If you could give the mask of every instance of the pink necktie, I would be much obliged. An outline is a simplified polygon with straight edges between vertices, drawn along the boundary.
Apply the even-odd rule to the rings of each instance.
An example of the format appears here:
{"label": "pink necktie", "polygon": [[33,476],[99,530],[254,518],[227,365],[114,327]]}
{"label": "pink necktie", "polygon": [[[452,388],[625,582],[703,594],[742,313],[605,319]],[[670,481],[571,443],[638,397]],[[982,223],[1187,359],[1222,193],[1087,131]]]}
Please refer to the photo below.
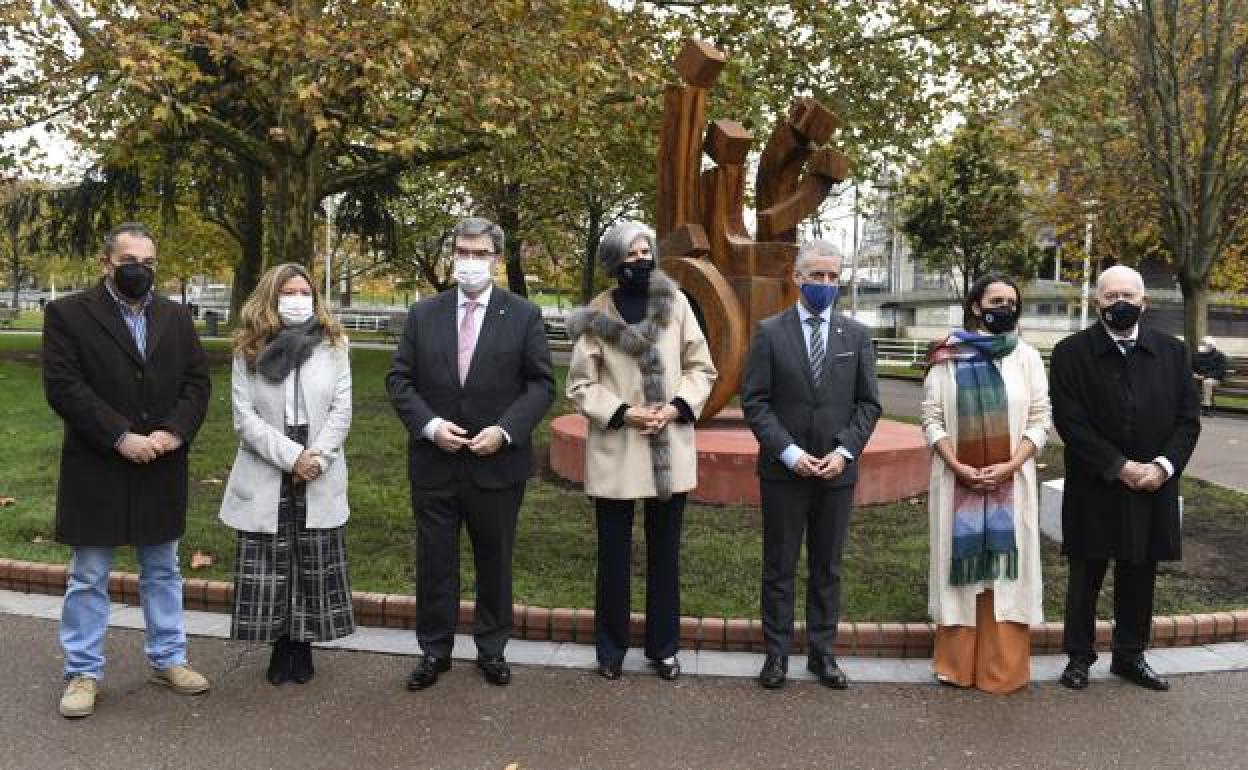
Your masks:
{"label": "pink necktie", "polygon": [[475,311],[480,303],[468,299],[464,304],[464,315],[459,327],[458,338],[458,371],[461,384],[465,382],[471,361],[475,345]]}

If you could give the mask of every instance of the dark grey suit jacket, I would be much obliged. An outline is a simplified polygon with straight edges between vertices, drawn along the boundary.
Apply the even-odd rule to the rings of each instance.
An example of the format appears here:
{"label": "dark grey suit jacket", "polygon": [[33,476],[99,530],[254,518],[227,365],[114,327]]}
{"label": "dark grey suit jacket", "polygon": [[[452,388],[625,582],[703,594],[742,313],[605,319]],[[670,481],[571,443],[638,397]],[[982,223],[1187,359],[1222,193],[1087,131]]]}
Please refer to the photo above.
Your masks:
{"label": "dark grey suit jacket", "polygon": [[[409,477],[414,488],[438,488],[457,478],[468,478],[483,488],[500,488],[523,482],[534,474],[536,465],[530,436],[554,400],[554,374],[539,307],[497,286],[493,288],[466,380],[459,383],[457,357],[457,289],[453,288],[413,305],[386,380],[388,396],[409,432]],[[492,456],[479,457],[466,450],[448,455],[422,436],[422,429],[434,417],[451,420],[472,436],[485,427],[498,424],[512,440]]]}
{"label": "dark grey suit jacket", "polygon": [[[874,351],[868,331],[864,326],[833,311],[828,329],[826,358],[820,383],[814,381],[797,307],[792,307],[759,323],[743,374],[741,397],[745,417],[759,443],[758,473],[761,479],[777,481],[800,479],[780,461],[779,454],[792,443],[813,455],[822,456],[842,446],[856,458],[860,458],[881,412],[874,366]],[[842,475],[827,483],[832,486],[849,486],[857,480],[857,463],[851,463]]]}

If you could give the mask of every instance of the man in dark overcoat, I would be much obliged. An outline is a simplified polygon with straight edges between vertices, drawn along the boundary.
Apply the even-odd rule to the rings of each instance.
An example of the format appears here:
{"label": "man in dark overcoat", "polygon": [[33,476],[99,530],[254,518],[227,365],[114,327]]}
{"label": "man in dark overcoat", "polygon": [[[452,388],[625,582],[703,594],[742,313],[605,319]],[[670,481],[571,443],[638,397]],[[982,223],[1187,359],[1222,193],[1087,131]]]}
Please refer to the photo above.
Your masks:
{"label": "man in dark overcoat", "polygon": [[188,484],[188,449],[205,416],[211,387],[206,360],[191,320],[184,307],[153,292],[157,260],[155,243],[144,225],[131,223],[120,226],[106,236],[100,260],[105,276],[96,287],[49,303],[44,312],[43,375],[47,401],[65,423],[56,509],[56,540],[73,548],[60,626],[67,686],[59,708],[66,718],[91,715],[104,665],[103,645],[109,617],[108,579],[115,547],[134,545],[140,569],[140,592],[146,627],[146,655],[153,670],[152,681],[182,694],[200,694],[210,687],[206,679],[187,665],[177,544],[184,531]]}
{"label": "man in dark overcoat", "polygon": [[1168,690],[1168,682],[1150,668],[1143,655],[1149,640],[1157,562],[1181,558],[1179,480],[1200,435],[1199,409],[1185,344],[1178,339],[1138,323],[1147,301],[1140,273],[1121,265],[1104,270],[1097,282],[1098,323],[1061,341],[1053,350],[1050,373],[1054,423],[1064,443],[1066,476],[1063,499],[1063,551],[1070,563],[1065,612],[1064,647],[1070,659],[1060,681],[1074,690],[1088,685],[1088,669],[1095,660],[1095,613],[1098,595],[1110,559],[1114,562],[1114,624],[1111,672],[1149,689]]}

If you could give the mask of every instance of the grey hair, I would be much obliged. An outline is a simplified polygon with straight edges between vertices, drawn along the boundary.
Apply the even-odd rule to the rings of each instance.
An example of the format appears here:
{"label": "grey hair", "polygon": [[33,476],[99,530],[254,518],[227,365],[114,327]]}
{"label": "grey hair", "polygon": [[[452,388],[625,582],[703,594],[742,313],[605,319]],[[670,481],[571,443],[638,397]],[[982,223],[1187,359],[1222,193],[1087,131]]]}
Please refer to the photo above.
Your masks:
{"label": "grey hair", "polygon": [[487,234],[491,240],[496,254],[502,254],[505,243],[505,235],[501,227],[489,220],[481,217],[468,217],[459,221],[455,226],[452,232],[452,249],[458,236],[474,237]]}
{"label": "grey hair", "polygon": [[618,267],[627,257],[631,245],[640,236],[647,241],[654,259],[658,261],[658,252],[654,232],[644,224],[629,220],[623,220],[610,228],[604,235],[598,249],[598,257],[608,273],[613,275]]}
{"label": "grey hair", "polygon": [[1143,279],[1140,273],[1133,268],[1123,265],[1114,265],[1101,272],[1097,279],[1096,290],[1098,295],[1100,294],[1106,281],[1111,278],[1120,277],[1124,278],[1132,282],[1141,294],[1145,294],[1146,290]]}
{"label": "grey hair", "polygon": [[124,235],[146,239],[155,243],[155,239],[147,226],[137,222],[126,222],[115,227],[105,235],[102,248],[104,256],[111,257],[118,238]]}
{"label": "grey hair", "polygon": [[819,239],[804,242],[798,250],[794,265],[794,270],[801,270],[805,262],[818,257],[835,257],[839,263],[843,262],[843,257],[838,248],[828,240]]}

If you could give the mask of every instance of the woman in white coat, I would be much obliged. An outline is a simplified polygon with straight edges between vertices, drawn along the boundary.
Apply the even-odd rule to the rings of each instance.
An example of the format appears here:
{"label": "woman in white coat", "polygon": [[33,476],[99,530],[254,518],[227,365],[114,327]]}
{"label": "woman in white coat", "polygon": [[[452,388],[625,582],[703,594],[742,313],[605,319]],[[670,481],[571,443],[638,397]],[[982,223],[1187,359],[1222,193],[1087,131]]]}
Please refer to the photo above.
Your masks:
{"label": "woman in white coat", "polygon": [[1017,285],[1008,278],[990,274],[973,283],[964,303],[964,327],[933,347],[923,391],[922,418],[925,435],[934,450],[929,497],[930,533],[929,610],[936,627],[932,666],[940,682],[997,693],[1014,692],[1030,682],[1030,625],[1043,622],[1038,516],[1038,493],[1034,455],[1044,447],[1052,420],[1047,381],[1040,353],[1017,336],[1016,328],[1023,301]]}
{"label": "woman in white coat", "polygon": [[318,297],[314,283],[302,265],[285,263],[267,271],[241,310],[239,328],[235,335],[232,380],[233,423],[240,442],[221,506],[220,519],[238,532],[232,636],[240,640],[272,642],[273,648],[266,678],[275,686],[287,681],[306,683],[314,674],[310,645],[354,633],[354,622],[343,529],[348,517],[347,472],[342,450],[352,419],[352,387],[347,341],[341,327]]}

